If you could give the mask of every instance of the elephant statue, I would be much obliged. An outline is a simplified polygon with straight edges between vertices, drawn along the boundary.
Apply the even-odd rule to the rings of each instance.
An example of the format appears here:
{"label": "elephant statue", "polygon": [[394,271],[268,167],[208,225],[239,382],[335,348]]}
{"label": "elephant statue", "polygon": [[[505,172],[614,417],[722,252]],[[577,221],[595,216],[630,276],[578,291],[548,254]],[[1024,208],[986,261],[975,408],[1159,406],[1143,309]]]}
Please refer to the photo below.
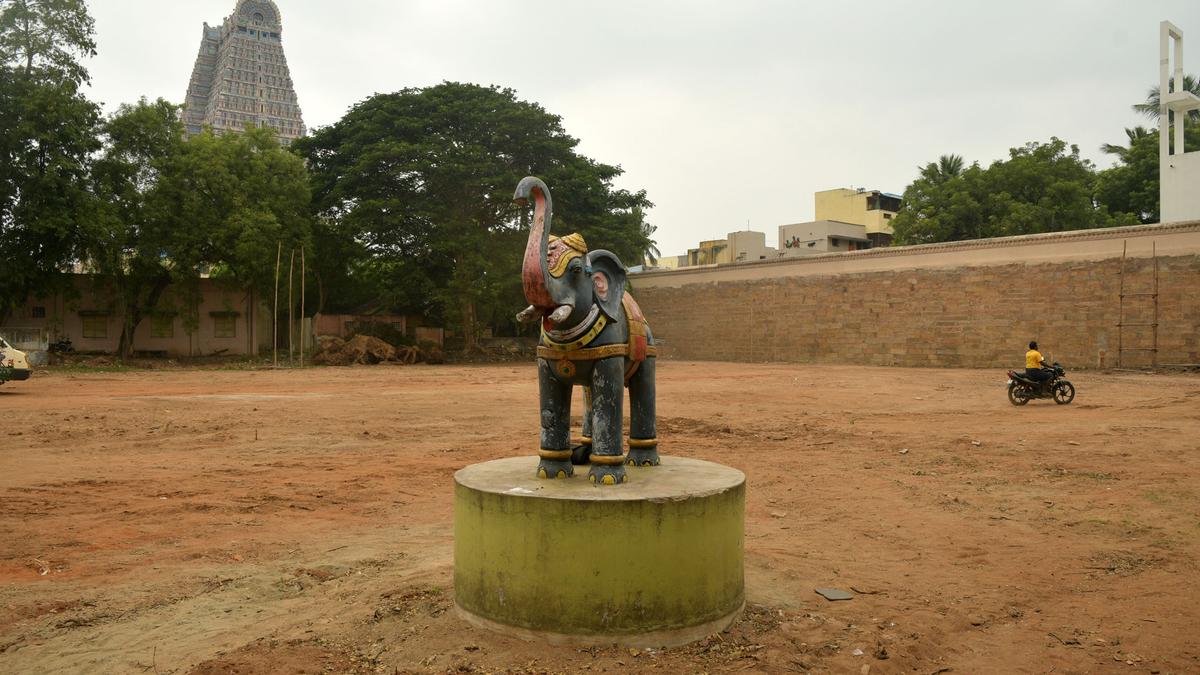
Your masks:
{"label": "elephant statue", "polygon": [[[617,485],[626,481],[625,465],[654,466],[660,463],[657,447],[655,411],[655,341],[644,316],[631,295],[625,292],[626,269],[616,255],[606,250],[589,251],[582,235],[551,237],[552,202],[549,189],[541,179],[527,176],[518,184],[513,200],[522,206],[533,200],[534,212],[523,262],[522,281],[528,307],[517,315],[519,321],[542,323],[537,355],[540,398],[541,434],[537,475],[546,478],[566,478],[574,475],[573,465],[590,464],[589,480],[599,485]],[[573,386],[582,385],[585,409],[581,442],[572,449],[570,434],[570,414]],[[628,457],[624,456],[622,440],[624,386],[630,390],[630,433]]]}

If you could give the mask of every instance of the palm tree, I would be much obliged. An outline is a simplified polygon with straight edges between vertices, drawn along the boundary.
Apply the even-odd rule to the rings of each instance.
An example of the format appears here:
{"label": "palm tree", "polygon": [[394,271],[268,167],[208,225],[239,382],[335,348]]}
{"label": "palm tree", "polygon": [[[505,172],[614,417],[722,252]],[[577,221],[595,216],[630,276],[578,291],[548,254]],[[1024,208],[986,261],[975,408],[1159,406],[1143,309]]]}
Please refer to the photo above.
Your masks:
{"label": "palm tree", "polygon": [[1137,140],[1144,138],[1151,135],[1152,131],[1139,125],[1133,128],[1126,128],[1125,132],[1129,141],[1129,147],[1106,143],[1101,146],[1101,150],[1106,153],[1115,155],[1122,159],[1124,159],[1129,150]]}
{"label": "palm tree", "polygon": [[936,163],[932,162],[920,169],[921,176],[936,184],[943,183],[962,174],[965,164],[961,156],[954,154],[941,155]]}
{"label": "palm tree", "polygon": [[644,220],[644,216],[641,206],[632,208],[631,215],[639,225],[643,261],[646,267],[655,267],[662,252],[657,248],[655,241],[650,237],[656,232],[657,228]]}
{"label": "palm tree", "polygon": [[[1160,113],[1160,94],[1158,86],[1152,86],[1148,91],[1145,103],[1133,105],[1134,110],[1143,114],[1152,119],[1157,120]],[[1183,82],[1183,89],[1200,97],[1200,79],[1192,75],[1184,75]],[[1194,110],[1189,112],[1189,118],[1194,121],[1200,120],[1200,110]],[[1174,89],[1174,77],[1169,80],[1171,89]]]}
{"label": "palm tree", "polygon": [[938,165],[939,171],[942,175],[948,178],[957,177],[961,174],[965,166],[962,156],[954,154],[944,155],[939,157]]}

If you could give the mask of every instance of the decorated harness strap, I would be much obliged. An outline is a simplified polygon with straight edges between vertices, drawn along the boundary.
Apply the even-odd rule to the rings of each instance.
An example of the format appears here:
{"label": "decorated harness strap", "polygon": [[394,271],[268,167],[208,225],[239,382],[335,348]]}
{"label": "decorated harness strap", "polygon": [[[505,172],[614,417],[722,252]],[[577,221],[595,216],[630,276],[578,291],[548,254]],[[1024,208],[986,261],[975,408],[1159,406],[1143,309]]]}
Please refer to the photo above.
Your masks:
{"label": "decorated harness strap", "polygon": [[[657,355],[656,346],[649,344],[648,325],[640,308],[631,295],[625,294],[622,299],[628,325],[629,338],[626,343],[589,347],[607,324],[607,319],[601,313],[592,325],[577,339],[566,342],[555,341],[543,327],[542,336],[544,344],[537,347],[537,356],[550,361],[565,362],[597,360],[617,356],[627,357],[629,363],[623,376],[626,382],[635,374],[643,361]],[[563,375],[573,375],[574,368],[568,368],[564,362],[559,370]]]}

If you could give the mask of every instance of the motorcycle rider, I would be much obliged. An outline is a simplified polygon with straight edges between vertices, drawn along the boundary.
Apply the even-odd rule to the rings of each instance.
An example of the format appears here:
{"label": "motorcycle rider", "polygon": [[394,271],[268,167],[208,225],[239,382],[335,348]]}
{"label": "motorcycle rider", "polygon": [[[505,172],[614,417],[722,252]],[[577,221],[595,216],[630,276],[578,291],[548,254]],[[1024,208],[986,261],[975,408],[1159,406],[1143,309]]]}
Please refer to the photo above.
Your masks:
{"label": "motorcycle rider", "polygon": [[1029,342],[1029,350],[1026,354],[1026,377],[1031,380],[1038,383],[1040,387],[1044,389],[1046,380],[1047,382],[1052,376],[1051,370],[1043,368],[1044,358],[1038,350],[1038,345],[1036,341]]}

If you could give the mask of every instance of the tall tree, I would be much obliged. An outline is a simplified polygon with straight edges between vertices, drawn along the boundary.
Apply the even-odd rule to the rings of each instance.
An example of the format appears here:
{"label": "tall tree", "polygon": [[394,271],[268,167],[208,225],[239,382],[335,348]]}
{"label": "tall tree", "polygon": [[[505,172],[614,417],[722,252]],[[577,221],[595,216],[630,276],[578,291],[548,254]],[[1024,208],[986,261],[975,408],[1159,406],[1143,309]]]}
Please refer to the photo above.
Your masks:
{"label": "tall tree", "polygon": [[6,65],[18,68],[27,78],[39,73],[44,77],[70,81],[77,86],[89,80],[89,75],[81,60],[95,55],[94,22],[82,0],[0,0],[0,60]]}
{"label": "tall tree", "polygon": [[[355,106],[341,121],[293,144],[307,160],[313,174],[315,202],[324,231],[359,246],[369,256],[381,294],[402,309],[446,318],[460,329],[471,349],[481,324],[503,322],[520,305],[520,261],[524,241],[520,211],[512,205],[512,191],[523,176],[542,176],[553,189],[556,228],[579,230],[593,248],[609,248],[630,261],[640,260],[648,240],[639,218],[630,217],[634,208],[651,206],[643,190],[633,193],[611,186],[622,169],[590,160],[576,152],[578,141],[566,133],[559,118],[533,103],[519,100],[512,90],[450,82],[435,86],[375,96]],[[322,274],[346,273],[324,268]],[[352,251],[354,247],[344,242],[341,250]]]}
{"label": "tall tree", "polygon": [[89,158],[99,146],[96,129],[100,117],[98,107],[80,94],[79,87],[88,77],[79,59],[93,54],[92,23],[81,0],[4,0],[0,2],[0,321],[33,292],[48,293],[63,280],[61,271],[80,255],[81,224],[90,220],[95,203],[86,188]]}
{"label": "tall tree", "polygon": [[121,306],[124,321],[119,346],[120,355],[128,358],[132,349],[132,336],[144,317],[155,310],[172,280],[173,257],[173,235],[180,231],[167,225],[172,208],[158,197],[159,180],[181,150],[183,129],[178,117],[178,107],[160,99],[152,103],[143,99],[134,105],[124,105],[104,123],[105,148],[92,170],[94,191],[99,199],[97,213],[86,233],[86,257],[91,267],[110,283]]}
{"label": "tall tree", "polygon": [[1077,147],[1053,137],[1049,143],[1029,143],[1022,147],[1011,149],[1007,160],[999,161],[984,169],[974,164],[955,177],[945,178],[938,173],[920,176],[906,189],[903,209],[893,221],[897,243],[914,244],[1103,227],[1134,222],[1129,214],[1111,214],[1093,202],[1095,174],[1091,163],[1081,158]]}
{"label": "tall tree", "polygon": [[162,227],[171,233],[169,255],[175,275],[192,278],[207,271],[215,277],[228,279],[239,288],[266,291],[273,287],[276,252],[281,243],[285,251],[304,246],[311,251],[310,187],[308,174],[301,159],[279,145],[271,129],[249,127],[242,133],[215,135],[210,131],[190,138],[163,164],[154,195],[154,209],[162,218]]}

